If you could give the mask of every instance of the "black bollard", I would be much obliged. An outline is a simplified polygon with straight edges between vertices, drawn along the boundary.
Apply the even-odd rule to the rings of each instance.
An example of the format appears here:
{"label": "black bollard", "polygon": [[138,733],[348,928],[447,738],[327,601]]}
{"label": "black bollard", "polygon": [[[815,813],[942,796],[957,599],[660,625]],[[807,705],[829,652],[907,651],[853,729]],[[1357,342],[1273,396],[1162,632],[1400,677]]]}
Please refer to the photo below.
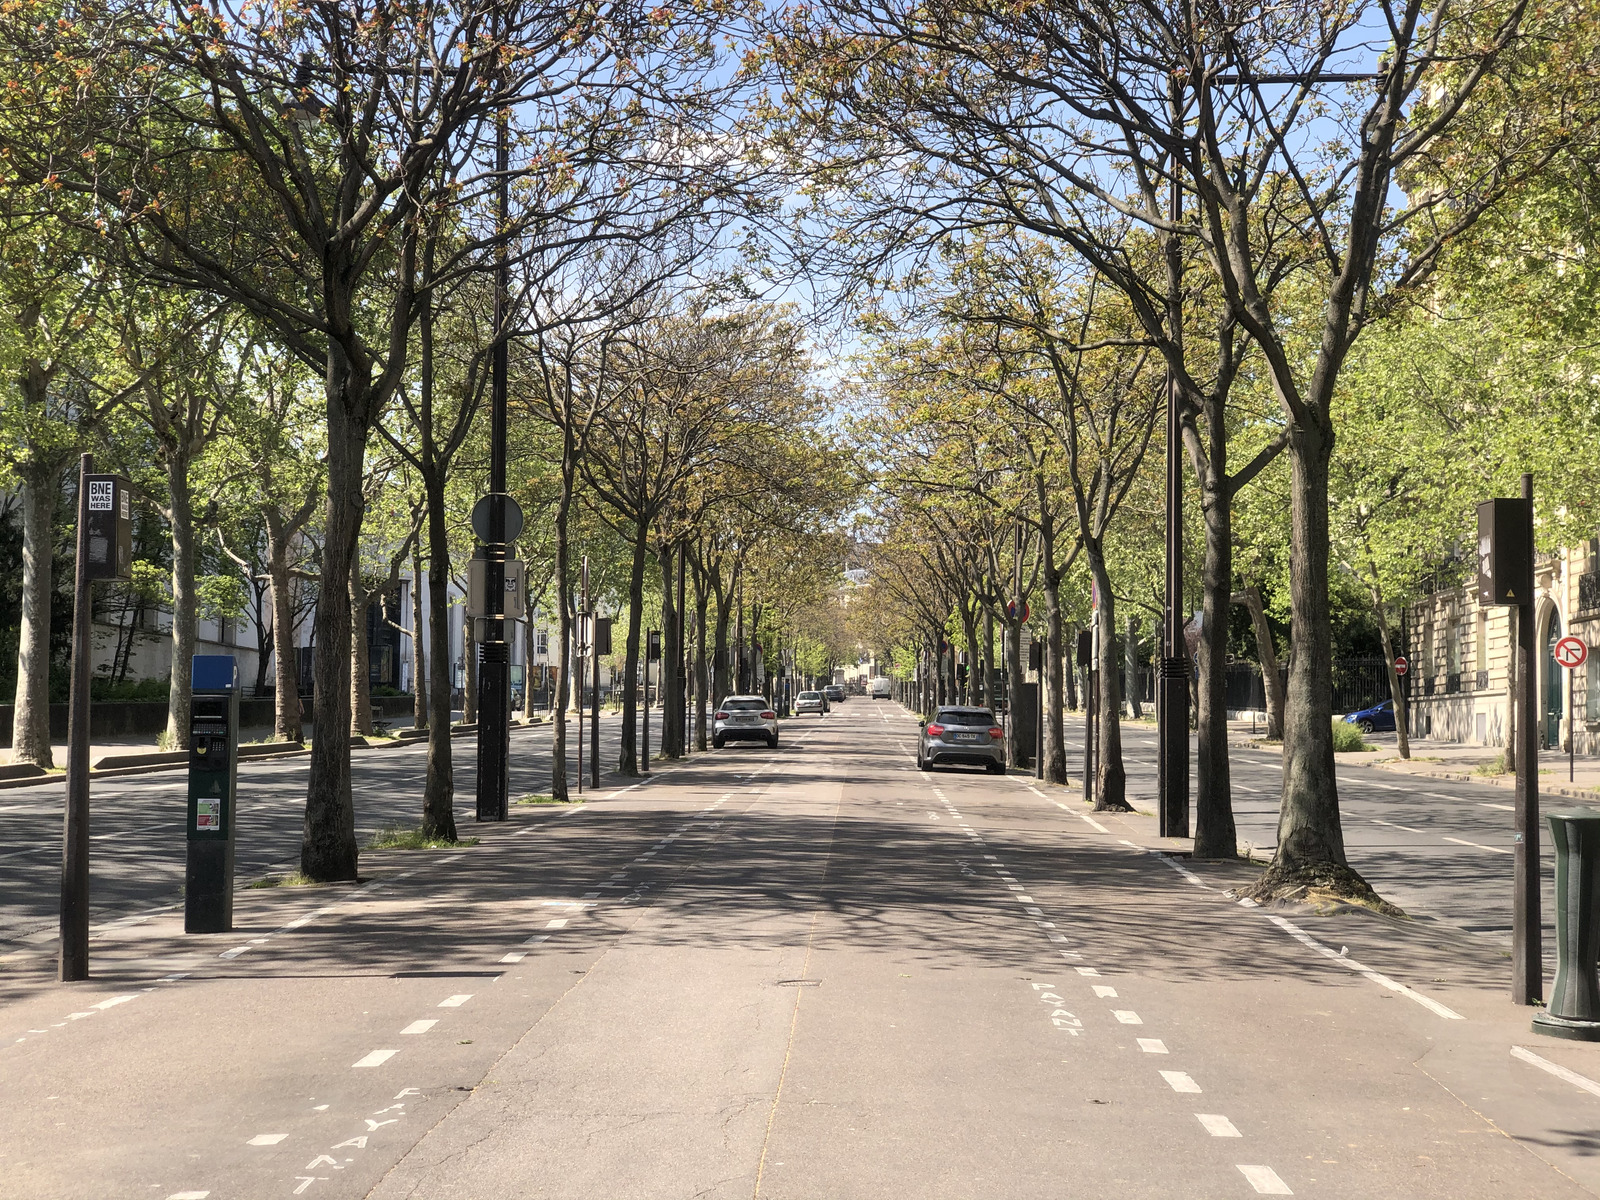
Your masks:
{"label": "black bollard", "polygon": [[1557,972],[1547,1009],[1533,1016],[1532,1029],[1545,1035],[1577,1040],[1600,1041],[1600,982],[1597,978],[1597,955],[1600,951],[1600,917],[1595,908],[1600,896],[1600,808],[1573,808],[1547,812],[1556,859],[1555,878]]}

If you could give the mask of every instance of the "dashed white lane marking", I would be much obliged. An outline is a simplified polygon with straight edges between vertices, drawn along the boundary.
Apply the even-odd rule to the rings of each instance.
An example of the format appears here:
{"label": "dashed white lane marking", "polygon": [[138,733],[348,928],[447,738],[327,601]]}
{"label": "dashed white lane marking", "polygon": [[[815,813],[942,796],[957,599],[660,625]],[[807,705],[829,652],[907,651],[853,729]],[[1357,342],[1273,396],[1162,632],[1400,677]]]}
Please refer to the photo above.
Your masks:
{"label": "dashed white lane marking", "polygon": [[275,1134],[259,1134],[248,1140],[246,1144],[250,1146],[273,1146],[285,1140],[288,1134],[277,1133]]}
{"label": "dashed white lane marking", "polygon": [[546,928],[551,929],[557,929],[565,927],[568,923],[568,918],[556,918],[546,923]]}
{"label": "dashed white lane marking", "polygon": [[1231,786],[1235,789],[1243,792],[1255,794],[1262,794],[1262,789],[1251,787],[1234,781]]}
{"label": "dashed white lane marking", "polygon": [[1209,1134],[1214,1137],[1238,1138],[1243,1136],[1226,1116],[1217,1114],[1197,1114],[1196,1117]]}
{"label": "dashed white lane marking", "polygon": [[1490,802],[1480,802],[1480,806],[1503,811],[1515,811],[1513,805]]}
{"label": "dashed white lane marking", "polygon": [[1094,985],[1093,990],[1097,998],[1117,998],[1117,992],[1114,987],[1099,985]]}
{"label": "dashed white lane marking", "polygon": [[1406,996],[1443,1018],[1461,1020],[1462,1016],[1439,1002],[1381,974],[1317,941],[1291,922],[1277,915],[1268,915],[1266,919],[1288,933],[1298,941],[1324,955],[1339,964],[1390,990]]}
{"label": "dashed white lane marking", "polygon": [[1279,1195],[1294,1195],[1291,1190],[1271,1167],[1260,1165],[1236,1165],[1238,1169],[1258,1194]]}
{"label": "dashed white lane marking", "polygon": [[91,1008],[99,1010],[106,1010],[117,1005],[131,1001],[137,998],[137,994],[129,994],[112,997],[91,1006]]}
{"label": "dashed white lane marking", "polygon": [[1162,1040],[1151,1038],[1137,1038],[1137,1042],[1142,1052],[1146,1053],[1165,1054],[1170,1053]]}
{"label": "dashed white lane marking", "polygon": [[1171,856],[1157,853],[1156,857],[1190,883],[1206,890],[1216,890],[1208,886],[1195,874]]}
{"label": "dashed white lane marking", "polygon": [[1188,1074],[1183,1072],[1162,1070],[1160,1073],[1162,1077],[1175,1092],[1187,1094],[1200,1094],[1202,1090]]}
{"label": "dashed white lane marking", "polygon": [[210,1191],[185,1191],[170,1194],[166,1200],[205,1200],[210,1195]]}
{"label": "dashed white lane marking", "polygon": [[655,775],[634,784],[611,792],[605,795],[604,799],[610,800],[644,786],[654,781]]}
{"label": "dashed white lane marking", "polygon": [[437,1019],[420,1019],[412,1022],[401,1031],[402,1035],[419,1035],[427,1032],[438,1023]]}
{"label": "dashed white lane marking", "polygon": [[1365,781],[1364,785],[1357,786],[1368,786],[1391,791],[1405,791],[1407,789],[1394,785],[1373,781]]}
{"label": "dashed white lane marking", "polygon": [[1098,977],[1100,974],[1096,968],[1090,967],[1080,966],[1075,969],[1080,976],[1091,977]]}
{"label": "dashed white lane marking", "polygon": [[1490,846],[1466,840],[1449,836],[1444,836],[1445,841],[1490,852],[1505,854],[1513,854],[1512,849]]}
{"label": "dashed white lane marking", "polygon": [[449,997],[439,1003],[438,1007],[459,1007],[463,1005],[472,998],[472,994],[457,994]]}
{"label": "dashed white lane marking", "polygon": [[1119,1023],[1129,1025],[1141,1025],[1143,1022],[1138,1013],[1131,1010],[1113,1010],[1113,1015]]}
{"label": "dashed white lane marking", "polygon": [[370,1052],[352,1065],[353,1068],[374,1068],[380,1066],[397,1053],[395,1049],[379,1049]]}
{"label": "dashed white lane marking", "polygon": [[1532,1051],[1520,1046],[1512,1046],[1510,1050],[1511,1056],[1538,1068],[1595,1096],[1600,1096],[1600,1083],[1550,1061]]}

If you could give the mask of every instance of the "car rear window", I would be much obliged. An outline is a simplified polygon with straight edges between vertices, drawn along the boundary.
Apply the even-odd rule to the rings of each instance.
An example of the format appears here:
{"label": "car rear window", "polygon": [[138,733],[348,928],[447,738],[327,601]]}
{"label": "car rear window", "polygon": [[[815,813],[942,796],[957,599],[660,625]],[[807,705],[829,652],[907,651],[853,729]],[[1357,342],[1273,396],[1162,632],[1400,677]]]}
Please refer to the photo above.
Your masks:
{"label": "car rear window", "polygon": [[799,693],[799,699],[804,700],[816,700],[822,698],[821,693],[812,691]]}
{"label": "car rear window", "polygon": [[973,726],[992,727],[995,721],[990,710],[976,709],[944,709],[938,711],[935,720],[940,724],[959,726]]}
{"label": "car rear window", "polygon": [[766,707],[766,701],[759,699],[727,699],[721,706],[723,710],[753,711],[760,711]]}

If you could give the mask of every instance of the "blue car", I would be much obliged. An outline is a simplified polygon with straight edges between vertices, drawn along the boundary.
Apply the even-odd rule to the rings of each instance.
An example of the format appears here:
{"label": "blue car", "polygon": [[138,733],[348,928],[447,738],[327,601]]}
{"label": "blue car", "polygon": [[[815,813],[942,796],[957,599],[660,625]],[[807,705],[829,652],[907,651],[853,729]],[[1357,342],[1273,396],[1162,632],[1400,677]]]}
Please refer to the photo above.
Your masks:
{"label": "blue car", "polygon": [[1390,699],[1368,708],[1349,713],[1343,718],[1344,722],[1356,725],[1362,733],[1383,732],[1391,732],[1396,729],[1393,700]]}

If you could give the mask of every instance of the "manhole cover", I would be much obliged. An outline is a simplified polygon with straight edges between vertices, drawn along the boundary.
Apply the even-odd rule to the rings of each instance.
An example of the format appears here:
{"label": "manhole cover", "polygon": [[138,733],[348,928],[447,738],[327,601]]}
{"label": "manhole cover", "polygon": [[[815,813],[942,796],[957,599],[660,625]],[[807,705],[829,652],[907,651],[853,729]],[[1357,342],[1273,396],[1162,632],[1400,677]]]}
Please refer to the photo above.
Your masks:
{"label": "manhole cover", "polygon": [[819,979],[792,979],[778,981],[776,986],[785,987],[819,987],[822,981]]}

